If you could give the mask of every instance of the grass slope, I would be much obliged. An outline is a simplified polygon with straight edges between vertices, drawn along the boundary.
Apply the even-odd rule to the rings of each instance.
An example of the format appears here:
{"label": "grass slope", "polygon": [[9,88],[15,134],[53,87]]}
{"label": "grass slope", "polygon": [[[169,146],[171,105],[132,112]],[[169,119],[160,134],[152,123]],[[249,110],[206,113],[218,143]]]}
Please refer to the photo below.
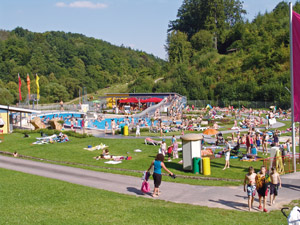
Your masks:
{"label": "grass slope", "polygon": [[[283,216],[280,211],[273,211],[267,214],[263,213],[254,213],[217,209],[183,204],[179,204],[156,200],[124,195],[68,183],[66,182],[46,178],[3,169],[0,169],[0,209],[0,224],[63,224],[154,224],[254,224],[286,224],[286,220]],[[295,203],[300,205],[300,200]]]}
{"label": "grass slope", "polygon": [[[93,93],[87,95],[87,99],[88,98],[91,96],[92,96],[97,100],[99,96],[104,96],[105,93],[127,93],[128,91],[128,83],[124,83],[126,84],[113,84],[110,86],[106,88],[100,89],[97,91]],[[79,98],[76,98],[72,100],[66,103],[66,104],[70,104],[77,103],[79,102]]]}

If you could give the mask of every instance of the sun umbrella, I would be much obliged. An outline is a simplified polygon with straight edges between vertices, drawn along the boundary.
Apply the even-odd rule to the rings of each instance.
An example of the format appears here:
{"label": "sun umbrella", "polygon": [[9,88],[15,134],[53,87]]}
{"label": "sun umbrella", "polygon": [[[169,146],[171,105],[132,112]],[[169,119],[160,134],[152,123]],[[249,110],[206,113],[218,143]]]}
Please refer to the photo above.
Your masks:
{"label": "sun umbrella", "polygon": [[155,97],[147,99],[144,100],[141,100],[142,103],[153,102],[154,103],[158,103],[162,101],[163,99]]}
{"label": "sun umbrella", "polygon": [[120,103],[138,103],[138,102],[137,98],[132,97],[132,98],[123,99],[118,102]]}
{"label": "sun umbrella", "polygon": [[203,134],[208,135],[214,135],[218,133],[218,131],[214,129],[208,128],[210,129],[206,129],[203,133]]}

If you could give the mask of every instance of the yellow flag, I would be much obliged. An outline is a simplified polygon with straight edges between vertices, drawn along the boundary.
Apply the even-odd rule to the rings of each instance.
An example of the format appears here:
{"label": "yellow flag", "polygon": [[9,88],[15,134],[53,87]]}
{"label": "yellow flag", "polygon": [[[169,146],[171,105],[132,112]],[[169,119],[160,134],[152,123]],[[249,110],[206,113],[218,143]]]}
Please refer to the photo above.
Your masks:
{"label": "yellow flag", "polygon": [[39,78],[37,74],[36,75],[36,79],[37,93],[37,100],[41,99],[40,98],[40,94],[39,96],[40,91],[39,86]]}

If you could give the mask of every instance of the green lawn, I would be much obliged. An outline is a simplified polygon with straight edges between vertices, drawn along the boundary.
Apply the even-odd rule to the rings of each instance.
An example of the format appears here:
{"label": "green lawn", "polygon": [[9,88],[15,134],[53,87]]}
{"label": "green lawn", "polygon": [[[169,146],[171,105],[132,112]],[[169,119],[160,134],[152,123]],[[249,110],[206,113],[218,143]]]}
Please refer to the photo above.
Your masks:
{"label": "green lawn", "polygon": [[[159,146],[145,145],[143,139],[102,139],[93,137],[81,138],[70,137],[71,142],[63,143],[58,143],[42,145],[32,145],[32,142],[36,141],[37,134],[30,134],[30,138],[23,138],[23,135],[18,133],[14,133],[9,135],[5,135],[5,140],[0,145],[2,151],[17,152],[22,155],[37,157],[51,160],[68,162],[88,165],[76,165],[79,167],[101,171],[131,175],[136,176],[141,176],[141,173],[129,171],[108,170],[104,168],[97,168],[94,166],[119,168],[123,169],[143,171],[147,169],[157,153]],[[224,158],[219,159],[211,159],[211,165],[212,177],[219,178],[238,179],[238,182],[228,181],[203,180],[180,178],[174,180],[166,176],[166,181],[176,182],[200,185],[237,185],[241,184],[249,166],[259,169],[262,164],[262,161],[252,162],[243,162],[238,159],[231,159],[231,168],[224,171],[222,169],[225,162]],[[90,152],[82,149],[90,145],[94,146],[98,144],[103,143],[109,146],[110,154],[115,155],[128,156],[132,156],[132,160],[124,160],[121,164],[115,165],[110,165],[103,163],[107,160],[102,159],[98,161],[92,158],[102,153],[99,151]],[[182,165],[177,162],[182,159],[178,159],[171,162],[165,162],[166,166],[177,175],[193,176],[204,177],[201,175],[195,175],[190,172],[186,172],[182,170]],[[141,149],[143,153],[137,153],[132,150]],[[167,144],[170,144],[170,140],[167,140]]]}
{"label": "green lawn", "polygon": [[[27,224],[31,225],[36,224],[69,224],[73,225],[80,224],[184,224],[270,224],[286,224],[286,220],[280,211],[272,211],[269,213],[253,212],[253,213],[204,207],[183,204],[179,204],[133,196],[124,195],[82,186],[65,182],[3,169],[0,169],[0,224]],[[300,201],[296,201],[295,204],[300,205]]]}

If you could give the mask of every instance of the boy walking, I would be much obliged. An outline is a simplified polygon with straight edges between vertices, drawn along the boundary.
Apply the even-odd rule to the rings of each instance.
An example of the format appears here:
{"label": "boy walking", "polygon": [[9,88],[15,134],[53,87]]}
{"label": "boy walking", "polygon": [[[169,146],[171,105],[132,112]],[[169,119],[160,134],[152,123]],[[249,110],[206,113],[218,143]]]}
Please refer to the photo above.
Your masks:
{"label": "boy walking", "polygon": [[225,142],[226,146],[224,150],[225,156],[225,165],[223,169],[224,171],[226,168],[230,168],[230,162],[229,164],[230,156],[231,146],[228,141],[228,139],[225,139]]}
{"label": "boy walking", "polygon": [[[281,182],[280,175],[277,173],[276,168],[272,167],[271,169],[270,178],[271,179],[270,186],[270,205],[275,204],[275,199],[278,194],[278,190],[279,186],[280,188],[282,187]],[[272,197],[273,195],[273,199]]]}
{"label": "boy walking", "polygon": [[[255,181],[256,173],[255,174],[254,169],[251,165],[248,170],[249,170],[248,174],[245,175],[244,184],[244,191],[245,193],[247,189],[248,203],[249,210],[250,212],[253,207],[253,204],[254,198],[256,191],[256,185]],[[247,184],[247,188],[246,190],[246,186]]]}

